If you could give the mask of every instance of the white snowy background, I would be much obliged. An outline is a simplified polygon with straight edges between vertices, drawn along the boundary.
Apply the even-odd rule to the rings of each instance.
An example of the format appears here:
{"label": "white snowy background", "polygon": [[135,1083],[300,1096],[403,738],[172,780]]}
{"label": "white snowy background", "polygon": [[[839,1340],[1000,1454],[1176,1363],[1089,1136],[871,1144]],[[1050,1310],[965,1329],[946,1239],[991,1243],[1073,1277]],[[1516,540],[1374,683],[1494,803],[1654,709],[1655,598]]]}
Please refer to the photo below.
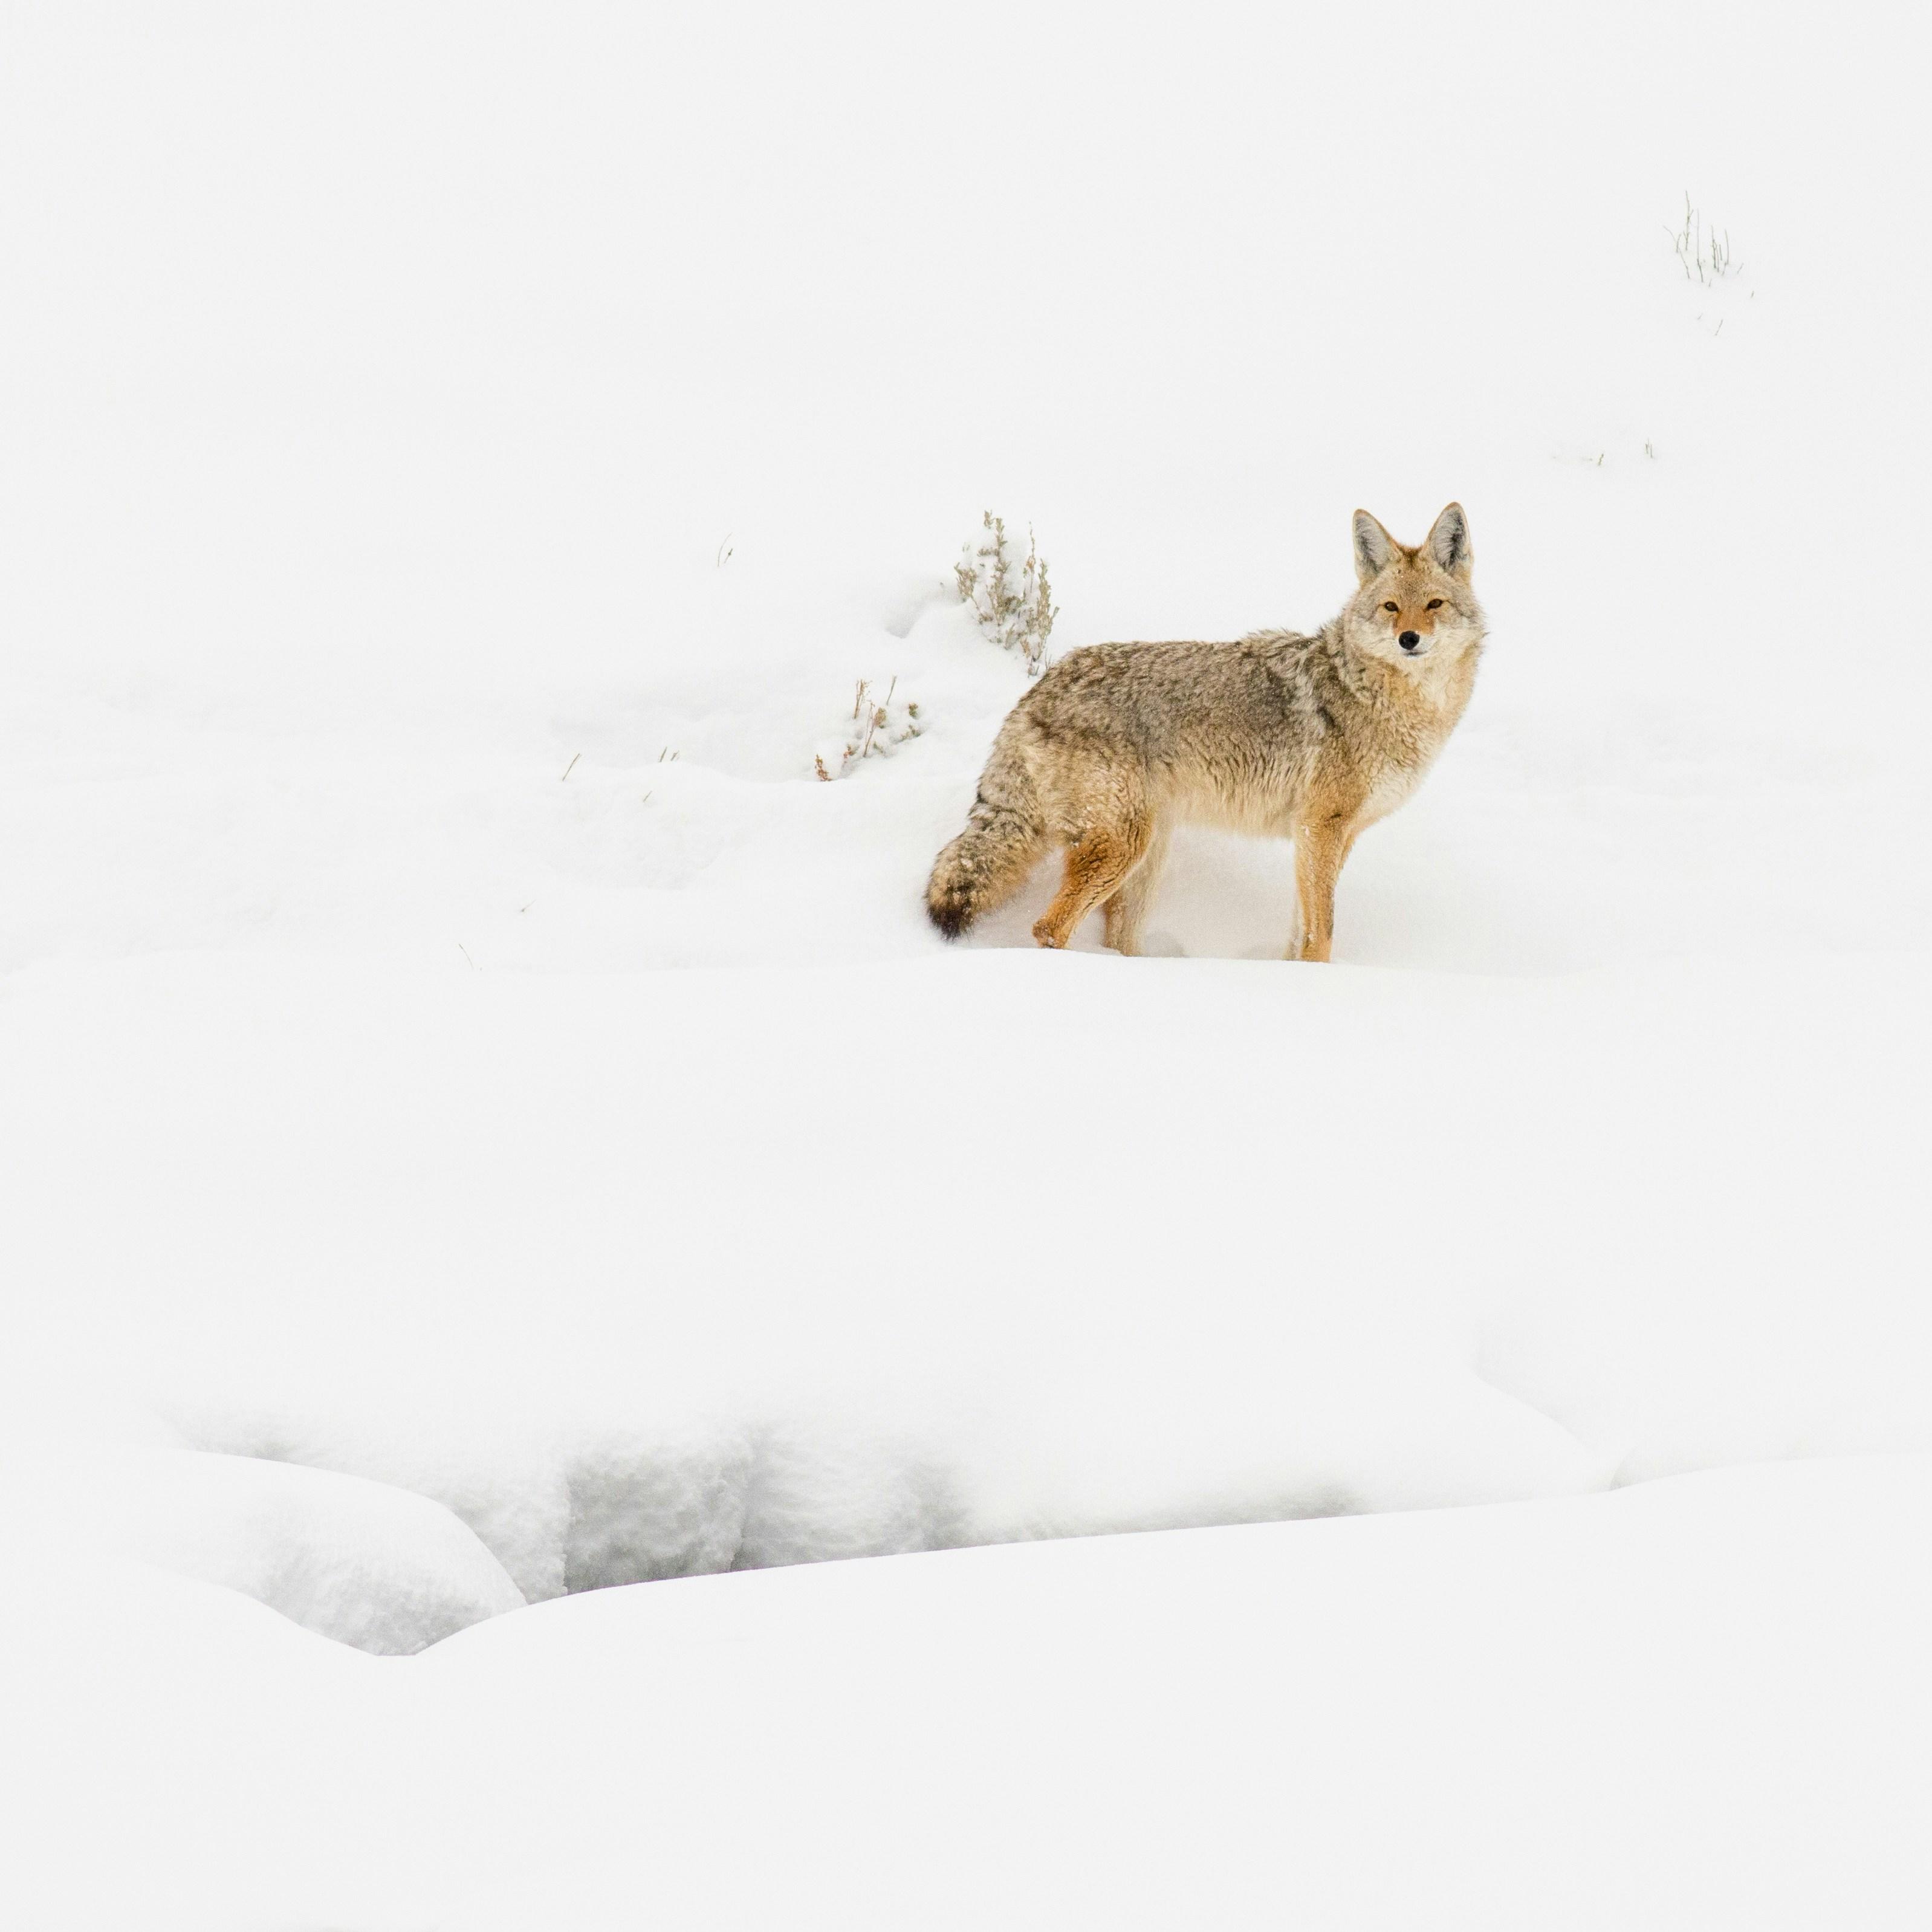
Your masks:
{"label": "white snowy background", "polygon": [[[1929,577],[1922,15],[1899,6],[872,10],[10,5],[0,13],[0,1718],[18,1788],[0,1812],[0,1919],[34,1929],[684,1927],[1908,1928],[1932,1918],[1932,1308],[1925,1264]],[[1359,502],[1412,542],[1450,497],[1468,507],[1492,635],[1473,706],[1424,790],[1352,859],[1332,968],[1288,965],[1286,851],[1201,834],[1180,848],[1140,961],[1026,944],[1050,877],[960,947],[932,934],[920,889],[1024,678],[958,605],[951,566],[987,507],[1037,532],[1061,610],[1053,645],[1318,624],[1351,588],[1346,520]],[[821,784],[860,679],[920,704],[920,735]],[[1688,278],[1670,239],[1688,195],[1732,272]]]}

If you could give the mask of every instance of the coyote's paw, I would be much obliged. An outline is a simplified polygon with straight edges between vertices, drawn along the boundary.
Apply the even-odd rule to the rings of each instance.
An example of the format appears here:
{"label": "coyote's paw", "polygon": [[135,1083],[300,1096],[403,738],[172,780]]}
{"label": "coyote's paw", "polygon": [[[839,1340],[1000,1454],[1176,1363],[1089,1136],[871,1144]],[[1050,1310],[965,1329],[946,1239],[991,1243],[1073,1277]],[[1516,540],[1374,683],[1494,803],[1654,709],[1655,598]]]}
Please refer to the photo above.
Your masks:
{"label": "coyote's paw", "polygon": [[1066,940],[1057,935],[1047,919],[1043,918],[1034,924],[1032,931],[1036,944],[1042,947],[1054,950],[1063,950]]}

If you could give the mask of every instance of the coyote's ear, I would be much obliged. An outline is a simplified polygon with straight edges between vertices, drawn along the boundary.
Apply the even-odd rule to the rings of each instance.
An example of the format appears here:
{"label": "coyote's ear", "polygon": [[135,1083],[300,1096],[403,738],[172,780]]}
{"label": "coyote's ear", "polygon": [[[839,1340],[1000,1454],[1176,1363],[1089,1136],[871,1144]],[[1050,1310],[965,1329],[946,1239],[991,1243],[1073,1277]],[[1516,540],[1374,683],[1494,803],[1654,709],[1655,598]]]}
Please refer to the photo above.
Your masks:
{"label": "coyote's ear", "polygon": [[1440,513],[1430,532],[1426,546],[1439,567],[1454,575],[1466,578],[1470,574],[1473,557],[1466,516],[1460,504],[1452,502]]}
{"label": "coyote's ear", "polygon": [[1372,514],[1358,508],[1354,513],[1352,522],[1354,556],[1359,580],[1364,584],[1373,579],[1391,561],[1396,546],[1387,531]]}

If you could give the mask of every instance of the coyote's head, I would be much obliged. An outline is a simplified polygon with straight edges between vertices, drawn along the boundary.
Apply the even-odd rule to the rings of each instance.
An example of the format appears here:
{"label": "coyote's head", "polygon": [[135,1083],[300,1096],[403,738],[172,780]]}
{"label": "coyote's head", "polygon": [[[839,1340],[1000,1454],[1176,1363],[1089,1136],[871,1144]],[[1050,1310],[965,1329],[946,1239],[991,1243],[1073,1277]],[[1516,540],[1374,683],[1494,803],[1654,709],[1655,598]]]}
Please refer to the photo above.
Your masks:
{"label": "coyote's head", "polygon": [[1360,588],[1343,614],[1344,634],[1353,647],[1390,662],[1411,664],[1433,655],[1453,659],[1480,642],[1486,623],[1470,584],[1472,556],[1467,518],[1460,504],[1451,502],[1441,512],[1422,545],[1411,549],[1396,542],[1375,517],[1358,508],[1353,518],[1353,548]]}

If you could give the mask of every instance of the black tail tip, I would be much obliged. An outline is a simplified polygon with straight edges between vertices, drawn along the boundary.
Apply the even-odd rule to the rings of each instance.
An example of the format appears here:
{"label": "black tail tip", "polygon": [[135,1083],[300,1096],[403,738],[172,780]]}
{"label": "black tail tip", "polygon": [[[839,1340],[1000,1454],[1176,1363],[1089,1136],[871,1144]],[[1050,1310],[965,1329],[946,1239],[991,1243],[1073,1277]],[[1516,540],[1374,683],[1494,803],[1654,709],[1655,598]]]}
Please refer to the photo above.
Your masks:
{"label": "black tail tip", "polygon": [[937,896],[928,896],[926,906],[932,922],[949,942],[958,938],[972,922],[972,911],[968,905],[959,899]]}

